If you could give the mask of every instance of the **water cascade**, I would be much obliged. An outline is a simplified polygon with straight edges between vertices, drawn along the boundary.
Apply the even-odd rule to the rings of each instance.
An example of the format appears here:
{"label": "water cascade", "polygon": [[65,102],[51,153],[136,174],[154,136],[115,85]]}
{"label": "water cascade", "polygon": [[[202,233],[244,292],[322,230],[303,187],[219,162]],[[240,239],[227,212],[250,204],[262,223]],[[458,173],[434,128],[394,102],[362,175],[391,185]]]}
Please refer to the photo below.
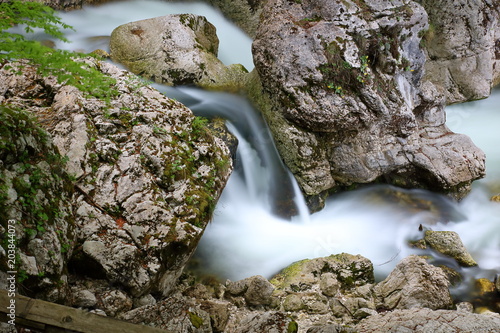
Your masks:
{"label": "water cascade", "polygon": [[[471,194],[458,204],[442,196],[424,190],[402,190],[387,186],[377,186],[335,196],[328,201],[325,209],[312,215],[308,214],[298,188],[276,153],[270,134],[263,121],[244,98],[227,94],[214,94],[190,88],[173,89],[163,88],[167,95],[181,100],[201,115],[226,117],[229,127],[239,139],[239,147],[235,170],[217,206],[213,220],[207,228],[198,249],[198,257],[206,269],[223,277],[235,280],[259,274],[269,277],[294,261],[344,252],[363,255],[373,261],[377,278],[383,278],[400,259],[417,251],[407,246],[408,240],[421,238],[420,225],[435,230],[452,230],[458,233],[482,270],[475,270],[478,276],[492,278],[493,271],[500,272],[500,204],[489,202],[493,184],[500,184],[499,150],[493,146],[500,140],[493,124],[500,124],[500,114],[495,106],[500,102],[499,90],[487,100],[449,108],[449,124],[452,130],[470,135],[475,142],[485,150],[489,159],[487,180],[477,184]],[[219,57],[227,64],[241,63],[250,71],[253,67],[250,52],[251,40],[208,5],[197,3],[174,3],[158,1],[128,1],[111,3],[96,7],[87,7],[77,12],[61,13],[63,20],[76,28],[76,33],[68,32],[67,37],[75,42],[60,47],[90,51],[96,48],[106,48],[107,39],[97,36],[108,36],[115,27],[126,22],[174,13],[192,13],[205,15],[216,26],[221,40]],[[276,213],[281,198],[293,205],[298,214],[290,220]],[[392,199],[400,197],[411,198],[410,202],[428,202],[430,206],[421,208]]]}

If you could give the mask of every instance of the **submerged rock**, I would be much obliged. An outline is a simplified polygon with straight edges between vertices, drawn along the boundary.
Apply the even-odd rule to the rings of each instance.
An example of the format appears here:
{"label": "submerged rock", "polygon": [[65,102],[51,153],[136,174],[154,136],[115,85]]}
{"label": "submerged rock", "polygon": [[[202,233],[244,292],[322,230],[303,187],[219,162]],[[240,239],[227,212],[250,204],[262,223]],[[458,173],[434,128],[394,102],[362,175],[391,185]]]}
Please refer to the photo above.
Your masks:
{"label": "submerged rock", "polygon": [[218,85],[225,86],[233,84],[240,85],[241,77],[246,71],[240,66],[234,66],[226,67],[217,57],[219,41],[216,32],[216,28],[202,16],[191,14],[180,14],[178,15],[169,15],[125,24],[118,27],[112,32],[110,43],[111,58],[115,61],[121,63],[133,72],[158,83],[173,85],[183,85],[194,84],[206,87],[212,87]]}
{"label": "submerged rock", "polygon": [[[67,219],[65,211],[61,209],[59,215],[49,215],[46,225],[59,224],[59,233],[36,231],[29,254],[47,252],[43,257],[50,259],[47,265],[39,263],[35,266],[44,271],[32,271],[30,275],[59,274],[66,265],[70,273],[97,279],[107,279],[109,284],[118,286],[137,299],[152,292],[165,295],[171,292],[187,261],[194,251],[232,169],[229,149],[205,127],[206,121],[193,115],[191,111],[181,104],[164,96],[129,73],[110,64],[89,60],[104,73],[116,79],[117,96],[108,102],[94,98],[86,97],[76,88],[59,84],[52,78],[41,79],[29,65],[23,69],[23,76],[18,76],[5,68],[0,70],[1,100],[3,104],[11,104],[35,114],[48,133],[47,142],[53,142],[59,154],[68,158],[63,172],[75,178],[69,185],[69,192],[63,186],[64,182],[59,179],[40,189],[40,204],[54,196],[61,198],[58,203],[70,203],[71,220],[76,234],[66,242],[71,245],[63,252],[60,248],[64,248],[60,241],[67,239],[68,227],[57,221]],[[57,166],[57,160],[45,168],[52,178],[59,174],[49,170]],[[40,156],[45,158],[50,157],[50,152],[40,151]],[[33,216],[27,223],[39,223]],[[57,256],[50,256],[47,251],[53,251]],[[60,263],[51,262],[59,257]]]}
{"label": "submerged rock", "polygon": [[256,70],[252,77],[249,93],[263,112],[274,136],[278,149],[286,164],[294,174],[305,194],[311,197],[322,197],[328,191],[362,183],[381,181],[405,187],[422,187],[462,197],[467,192],[472,181],[484,175],[484,155],[466,136],[453,133],[445,126],[445,99],[432,83],[422,80],[426,57],[421,45],[421,32],[428,28],[426,11],[416,2],[386,1],[339,1],[293,2],[281,0],[271,0],[265,6],[260,27],[253,45],[254,59]]}

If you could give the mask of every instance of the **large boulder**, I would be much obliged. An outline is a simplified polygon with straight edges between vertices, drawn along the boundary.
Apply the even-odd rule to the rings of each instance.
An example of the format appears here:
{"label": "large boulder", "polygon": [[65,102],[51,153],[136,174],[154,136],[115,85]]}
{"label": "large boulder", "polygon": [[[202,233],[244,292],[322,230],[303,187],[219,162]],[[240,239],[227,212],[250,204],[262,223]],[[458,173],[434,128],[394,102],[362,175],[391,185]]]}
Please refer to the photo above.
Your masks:
{"label": "large boulder", "polygon": [[202,16],[191,14],[178,14],[159,17],[128,23],[118,27],[111,33],[110,46],[111,56],[113,60],[124,65],[132,72],[159,83],[174,85],[180,85],[195,84],[207,87],[215,84],[226,85],[228,81],[238,81],[238,75],[243,75],[245,71],[239,65],[227,67],[217,58],[219,41],[216,32],[216,28]]}
{"label": "large boulder", "polygon": [[[74,250],[67,267],[70,273],[97,279],[105,279],[137,298],[150,293],[169,294],[186,263],[193,253],[215,207],[216,202],[232,170],[232,164],[228,148],[206,128],[204,119],[195,117],[185,106],[166,97],[134,76],[110,64],[87,60],[116,81],[117,96],[108,101],[87,97],[75,87],[58,84],[54,78],[41,79],[33,68],[26,66],[20,76],[5,68],[0,71],[1,101],[36,114],[49,136],[48,141],[53,143],[57,152],[68,159],[64,171],[76,179],[69,187],[75,194],[69,198],[61,180],[35,193],[42,206],[57,192],[60,205],[71,199],[70,213],[74,211],[75,236],[69,243]],[[46,251],[61,245],[56,236],[43,242]],[[40,150],[32,162],[51,157]],[[47,216],[51,223],[57,223],[56,217],[63,219],[65,214]],[[67,226],[58,231],[64,241],[68,230]],[[58,166],[45,163],[43,171]],[[27,222],[38,223],[36,215]],[[34,270],[31,275],[44,273]]]}
{"label": "large boulder", "polygon": [[499,34],[498,27],[500,6],[493,1],[453,0],[438,1],[424,0],[422,4],[429,16],[429,26],[423,33],[423,38],[422,42],[427,54],[427,60],[425,66],[425,79],[433,82],[446,97],[448,104],[456,103],[489,97],[495,77],[497,81],[500,71]]}
{"label": "large boulder", "polygon": [[423,187],[461,197],[468,191],[471,181],[484,176],[484,155],[466,136],[453,133],[445,126],[445,99],[431,82],[422,82],[426,57],[420,46],[422,33],[429,27],[425,9],[415,2],[391,1],[338,1],[295,2],[280,0],[271,0],[265,6],[260,27],[253,45],[256,70],[249,91],[251,97],[262,110],[268,122],[282,157],[297,179],[304,193],[310,197],[316,197],[334,189],[340,189],[355,184],[382,181],[406,187]]}

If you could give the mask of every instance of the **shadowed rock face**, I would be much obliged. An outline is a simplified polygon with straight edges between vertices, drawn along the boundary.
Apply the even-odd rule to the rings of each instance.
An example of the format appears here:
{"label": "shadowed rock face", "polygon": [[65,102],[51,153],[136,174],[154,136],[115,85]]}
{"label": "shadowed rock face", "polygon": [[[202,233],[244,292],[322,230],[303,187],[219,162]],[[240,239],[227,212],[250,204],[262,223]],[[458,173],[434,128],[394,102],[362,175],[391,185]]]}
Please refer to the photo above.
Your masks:
{"label": "shadowed rock face", "polygon": [[445,98],[433,84],[422,80],[426,56],[420,45],[422,32],[428,28],[428,17],[424,9],[416,2],[354,1],[327,1],[303,2],[272,0],[265,6],[261,24],[253,46],[254,60],[259,78],[255,78],[253,88],[256,100],[267,99],[266,107],[262,108],[277,142],[277,146],[288,167],[292,170],[305,194],[315,196],[323,192],[356,184],[380,181],[408,187],[421,187],[448,193],[461,197],[467,192],[471,181],[484,176],[484,154],[465,136],[451,132],[445,125]]}

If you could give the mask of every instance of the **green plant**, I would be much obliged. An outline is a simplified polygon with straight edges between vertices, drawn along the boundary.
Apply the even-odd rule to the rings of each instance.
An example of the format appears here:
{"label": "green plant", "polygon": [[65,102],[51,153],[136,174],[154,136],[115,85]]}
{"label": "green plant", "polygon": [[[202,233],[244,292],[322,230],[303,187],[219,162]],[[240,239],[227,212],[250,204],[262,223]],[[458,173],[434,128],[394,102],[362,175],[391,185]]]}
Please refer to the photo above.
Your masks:
{"label": "green plant", "polygon": [[9,65],[5,65],[6,61],[20,61],[36,67],[39,74],[46,76],[52,75],[56,77],[59,83],[73,85],[88,95],[107,100],[118,92],[112,87],[116,83],[114,79],[101,73],[89,63],[82,59],[88,55],[61,50],[55,50],[42,45],[37,41],[27,39],[22,35],[8,30],[15,26],[23,26],[26,34],[32,33],[37,29],[41,29],[47,34],[62,41],[67,42],[60,28],[72,30],[72,27],[62,22],[53,9],[37,2],[26,2],[15,0],[0,3],[0,62],[4,64],[4,68],[9,69],[16,73],[20,73],[20,69]]}

